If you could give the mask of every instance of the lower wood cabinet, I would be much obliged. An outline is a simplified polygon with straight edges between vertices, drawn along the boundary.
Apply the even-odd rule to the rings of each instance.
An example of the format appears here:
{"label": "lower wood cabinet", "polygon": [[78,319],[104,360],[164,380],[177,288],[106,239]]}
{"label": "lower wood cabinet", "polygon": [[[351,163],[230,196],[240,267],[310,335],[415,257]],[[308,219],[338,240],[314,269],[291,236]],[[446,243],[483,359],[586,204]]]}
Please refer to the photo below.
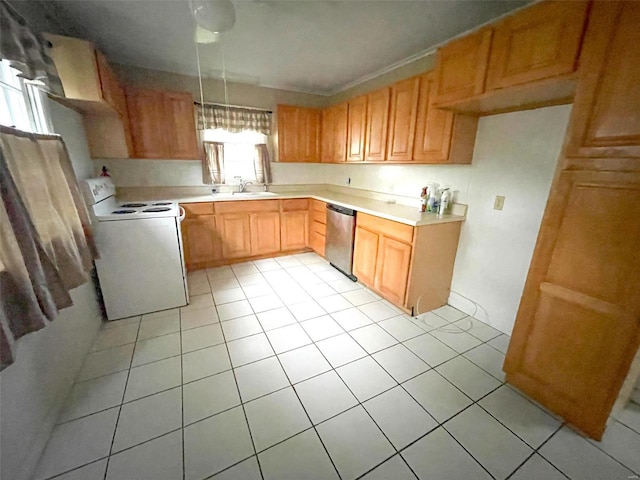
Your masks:
{"label": "lower wood cabinet", "polygon": [[356,231],[354,249],[353,273],[359,280],[391,302],[415,314],[422,313],[446,304],[449,294],[461,223],[455,222],[414,227],[359,212],[356,218]]}
{"label": "lower wood cabinet", "polygon": [[250,214],[250,221],[251,255],[254,256],[278,252],[281,248],[280,219],[280,212],[266,212],[262,213]]}
{"label": "lower wood cabinet", "polygon": [[309,243],[309,198],[297,199],[189,203],[181,205],[187,214],[181,225],[186,266],[189,271],[225,264],[230,260],[235,261],[282,252],[308,249]]}
{"label": "lower wood cabinet", "polygon": [[312,199],[310,202],[309,212],[310,210],[309,231],[309,245],[315,252],[324,257],[325,253],[326,237],[326,203],[318,200]]}
{"label": "lower wood cabinet", "polygon": [[251,256],[252,252],[251,243],[251,224],[249,214],[241,213],[238,214],[232,213],[220,215],[218,224],[220,229],[222,244],[222,250],[223,258],[228,259],[247,257]]}

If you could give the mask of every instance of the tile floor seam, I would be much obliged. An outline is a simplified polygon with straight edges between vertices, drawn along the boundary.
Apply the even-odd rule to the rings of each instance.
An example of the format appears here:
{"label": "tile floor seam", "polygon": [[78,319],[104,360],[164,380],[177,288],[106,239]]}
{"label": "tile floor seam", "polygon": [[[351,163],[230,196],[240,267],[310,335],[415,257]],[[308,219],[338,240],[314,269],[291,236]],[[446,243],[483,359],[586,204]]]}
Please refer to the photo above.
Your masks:
{"label": "tile floor seam", "polygon": [[[241,403],[240,406],[242,408],[243,414],[253,449],[253,453],[256,457],[257,462],[260,475],[263,480],[264,480],[264,477],[261,464],[257,455],[257,451],[254,438],[250,427],[246,411],[240,390],[236,374],[232,364],[231,357],[228,346],[224,329],[221,329],[224,341],[225,348],[229,362],[231,366],[232,373],[236,387],[238,397]],[[242,461],[244,461],[252,456],[249,456]],[[252,312],[254,310],[249,303]],[[221,472],[217,472],[213,474],[216,475]],[[216,311],[219,315],[216,305]]]}
{"label": "tile floor seam", "polygon": [[[443,424],[441,427],[475,462],[493,479],[497,478],[464,446]],[[467,410],[470,406],[463,410]]]}
{"label": "tile floor seam", "polygon": [[127,378],[125,382],[125,387],[122,393],[122,398],[120,404],[118,408],[118,412],[112,437],[106,462],[103,480],[106,480],[107,478],[111,456],[113,452],[113,448],[115,441],[116,435],[118,430],[120,418],[122,411],[124,400],[129,382],[130,375],[136,351],[137,340],[139,335],[142,322],[140,321],[138,324],[138,329],[136,335],[136,343],[131,354],[131,356],[128,370],[127,371]]}
{"label": "tile floor seam", "polygon": [[[296,397],[309,421],[311,426],[316,434],[322,445],[331,463],[339,478],[342,478],[327,448],[319,434],[316,427],[300,397],[292,382],[290,377],[283,365],[281,360],[276,353],[276,358],[280,367],[284,373],[289,383],[289,385],[280,390],[283,390],[287,388],[291,388],[296,396]],[[264,334],[271,348],[275,352],[273,345],[270,338],[266,334],[266,332],[260,323],[262,329]],[[321,350],[313,342],[313,340],[309,337],[312,341],[312,345],[314,345],[316,349]],[[264,451],[276,445],[272,445],[262,451]],[[256,456],[259,462],[258,452],[256,452]],[[302,432],[298,432],[290,438],[301,433]],[[300,322],[296,320],[296,324],[300,325],[299,324]],[[325,357],[325,361],[329,362],[328,361]],[[320,354],[324,356],[321,351]],[[306,428],[303,432],[308,430]],[[304,329],[305,329],[301,326],[299,327]],[[302,346],[298,348],[303,348]],[[330,367],[332,365],[329,363]],[[286,439],[282,441],[289,440]],[[275,392],[271,392],[270,394]],[[263,477],[264,480],[264,474]],[[325,373],[327,372],[322,372]],[[248,424],[248,419],[247,422]],[[249,428],[250,430],[250,425]]]}
{"label": "tile floor seam", "polygon": [[[551,460],[547,459],[539,450],[550,441],[562,429],[565,424],[563,421],[550,436],[542,442],[540,446],[534,450],[534,454],[538,454],[542,458],[565,477],[570,480],[573,480],[555,465]],[[517,470],[511,474],[515,474]],[[522,466],[518,467],[521,468]]]}

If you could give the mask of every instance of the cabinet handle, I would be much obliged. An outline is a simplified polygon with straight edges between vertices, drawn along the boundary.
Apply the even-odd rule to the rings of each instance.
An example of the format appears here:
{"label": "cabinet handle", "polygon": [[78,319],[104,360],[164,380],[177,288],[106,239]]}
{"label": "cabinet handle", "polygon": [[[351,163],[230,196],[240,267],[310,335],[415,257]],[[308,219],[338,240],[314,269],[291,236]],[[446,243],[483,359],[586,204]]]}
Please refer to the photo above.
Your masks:
{"label": "cabinet handle", "polygon": [[180,211],[179,222],[181,222],[185,219],[186,215],[186,213],[185,209],[181,206],[179,206]]}

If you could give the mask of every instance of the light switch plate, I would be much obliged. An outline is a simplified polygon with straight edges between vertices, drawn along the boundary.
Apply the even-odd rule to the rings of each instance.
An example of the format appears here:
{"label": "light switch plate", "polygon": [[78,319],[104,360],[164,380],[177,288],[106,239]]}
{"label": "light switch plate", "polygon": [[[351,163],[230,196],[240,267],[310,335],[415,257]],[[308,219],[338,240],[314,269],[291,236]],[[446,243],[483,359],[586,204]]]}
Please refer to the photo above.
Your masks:
{"label": "light switch plate", "polygon": [[504,205],[505,197],[506,196],[496,196],[495,199],[493,208],[496,210],[502,210]]}

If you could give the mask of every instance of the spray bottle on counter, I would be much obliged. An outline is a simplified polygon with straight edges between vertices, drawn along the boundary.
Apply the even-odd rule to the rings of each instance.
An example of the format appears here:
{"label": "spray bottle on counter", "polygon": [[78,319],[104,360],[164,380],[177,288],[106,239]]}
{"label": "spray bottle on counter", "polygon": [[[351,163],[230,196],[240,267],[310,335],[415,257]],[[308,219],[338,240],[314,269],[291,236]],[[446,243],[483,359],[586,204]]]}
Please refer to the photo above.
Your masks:
{"label": "spray bottle on counter", "polygon": [[427,190],[428,194],[427,207],[427,212],[433,213],[437,212],[438,197],[439,185],[434,183],[428,185]]}
{"label": "spray bottle on counter", "polygon": [[438,210],[438,216],[443,216],[446,212],[447,211],[450,200],[450,188],[447,187],[442,190],[440,202]]}

